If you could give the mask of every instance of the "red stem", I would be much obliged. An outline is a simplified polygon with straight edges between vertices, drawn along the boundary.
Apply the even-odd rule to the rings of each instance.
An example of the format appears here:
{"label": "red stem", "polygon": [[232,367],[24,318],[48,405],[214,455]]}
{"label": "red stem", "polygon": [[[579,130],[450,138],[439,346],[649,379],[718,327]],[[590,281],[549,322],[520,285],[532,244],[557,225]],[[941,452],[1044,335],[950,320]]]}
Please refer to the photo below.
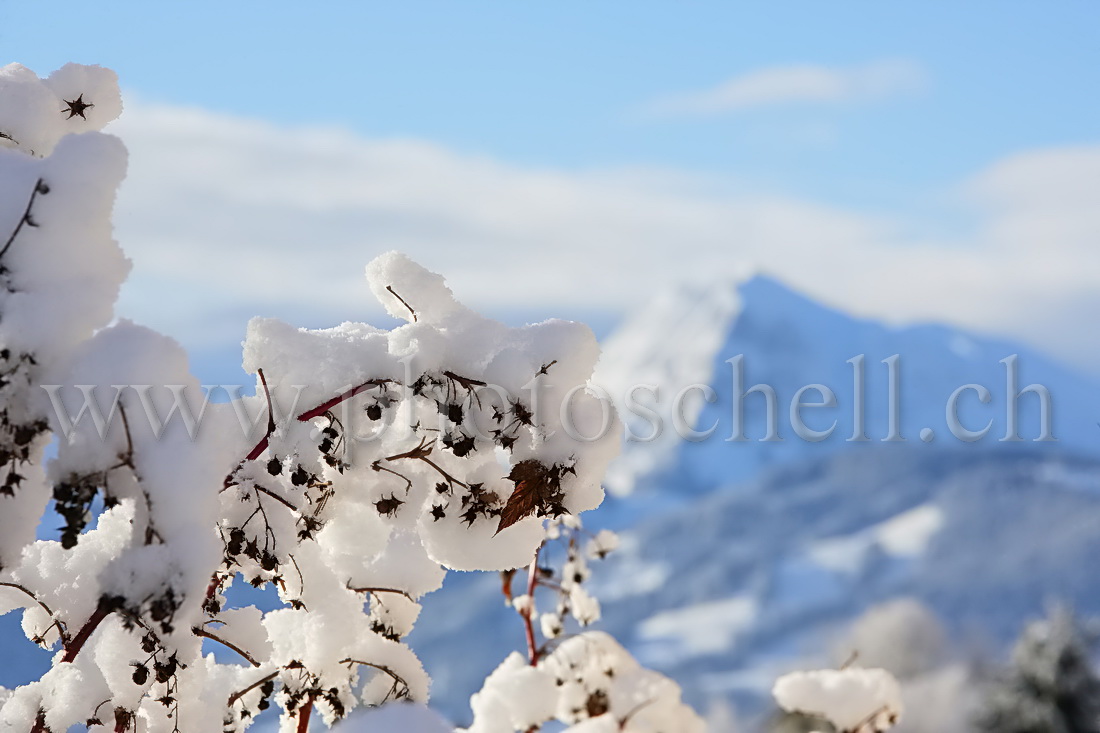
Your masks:
{"label": "red stem", "polygon": [[372,388],[386,384],[392,380],[379,379],[375,379],[364,383],[336,396],[312,409],[302,413],[297,416],[297,421],[306,422],[314,418],[323,416],[327,412],[337,405],[355,396]]}
{"label": "red stem", "polygon": [[[315,407],[298,415],[296,419],[301,422],[307,422],[312,419],[323,415],[337,405],[353,397],[374,387],[388,383],[390,380],[377,380],[372,380],[346,391]],[[262,370],[257,370],[267,397],[269,416],[266,434],[249,452],[245,457],[246,461],[255,460],[268,448],[270,437],[274,432],[275,428],[270,395],[265,377]],[[231,476],[226,478],[226,487],[230,485]]]}
{"label": "red stem", "polygon": [[275,425],[269,388],[262,368],[257,370],[264,391],[268,406],[268,422],[265,435],[247,455],[245,460],[256,460],[268,446],[270,437],[274,432]]}
{"label": "red stem", "polygon": [[308,733],[310,718],[312,712],[313,702],[313,698],[309,697],[306,701],[298,710],[299,721],[298,722],[297,733]]}
{"label": "red stem", "polygon": [[212,578],[207,588],[205,596],[205,601],[213,598],[220,585],[220,580],[216,572],[212,577]]}
{"label": "red stem", "polygon": [[65,663],[69,663],[73,662],[83,646],[98,626],[110,613],[109,607],[105,604],[101,603],[93,614],[65,648],[65,652],[61,662]]}
{"label": "red stem", "polygon": [[256,460],[267,448],[269,444],[269,436],[265,435],[250,451],[245,458],[246,461]]}
{"label": "red stem", "polygon": [[[72,663],[84,645],[98,626],[111,612],[106,604],[102,602],[84,625],[66,646],[64,655],[60,663]],[[29,733],[46,733],[45,715],[40,713]]]}
{"label": "red stem", "polygon": [[513,595],[511,587],[515,573],[514,569],[502,571],[501,575],[502,585],[502,592],[508,605],[511,606],[513,599]]}
{"label": "red stem", "polygon": [[535,556],[529,568],[529,574],[527,588],[528,606],[521,615],[524,620],[529,656],[530,666],[537,666],[539,659],[539,651],[536,643],[532,615],[534,604],[534,598],[537,580],[538,568],[539,549],[535,551]]}
{"label": "red stem", "polygon": [[[298,415],[296,419],[301,422],[307,422],[312,419],[323,415],[337,405],[371,388],[383,385],[393,380],[386,379],[375,379],[362,384],[336,396],[312,409]],[[275,427],[270,394],[266,380],[262,370],[257,370],[267,398],[269,415],[267,428],[264,436],[248,453],[242,461],[238,468],[246,461],[256,460],[269,446],[270,438],[275,431]],[[232,485],[233,472],[225,477],[223,489],[227,489]]]}

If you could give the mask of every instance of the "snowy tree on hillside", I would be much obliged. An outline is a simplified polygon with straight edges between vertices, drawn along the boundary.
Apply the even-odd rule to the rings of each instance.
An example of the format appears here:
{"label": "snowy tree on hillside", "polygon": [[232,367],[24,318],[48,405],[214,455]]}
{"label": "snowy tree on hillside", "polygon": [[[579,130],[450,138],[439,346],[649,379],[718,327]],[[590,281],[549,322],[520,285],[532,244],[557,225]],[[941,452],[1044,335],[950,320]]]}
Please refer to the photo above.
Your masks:
{"label": "snowy tree on hillside", "polygon": [[1095,733],[1100,730],[1100,681],[1091,661],[1093,640],[1085,633],[1068,610],[1060,608],[1051,612],[1047,619],[1032,623],[1024,631],[1013,652],[1011,668],[990,688],[975,724],[978,730],[993,733]]}

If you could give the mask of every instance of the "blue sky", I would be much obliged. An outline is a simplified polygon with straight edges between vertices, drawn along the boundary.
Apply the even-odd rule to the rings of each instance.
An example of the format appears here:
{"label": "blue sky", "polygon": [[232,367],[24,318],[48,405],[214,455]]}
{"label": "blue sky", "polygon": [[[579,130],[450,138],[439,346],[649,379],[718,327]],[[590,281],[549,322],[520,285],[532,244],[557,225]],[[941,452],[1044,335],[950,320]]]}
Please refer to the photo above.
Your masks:
{"label": "blue sky", "polygon": [[[1043,191],[1078,191],[1097,181],[1100,69],[1100,5],[1088,2],[849,3],[617,2],[502,3],[470,2],[367,3],[189,2],[0,2],[0,59],[24,63],[44,75],[68,60],[110,66],[118,72],[132,112],[119,131],[133,152],[132,189],[176,178],[181,163],[156,156],[188,124],[189,141],[246,120],[282,131],[287,150],[348,135],[386,157],[408,142],[415,162],[435,155],[458,173],[492,168],[493,185],[472,188],[487,198],[535,176],[566,199],[604,202],[572,209],[570,224],[604,232],[608,249],[635,254],[629,226],[605,222],[601,213],[642,189],[659,189],[670,210],[662,224],[665,239],[636,247],[654,265],[628,273],[637,284],[594,298],[595,281],[580,282],[561,310],[608,322],[662,282],[660,265],[697,247],[697,270],[723,274],[758,265],[816,296],[856,312],[901,320],[941,319],[1038,343],[1086,367],[1100,366],[1100,351],[1072,344],[1060,324],[1095,304],[1098,281],[1080,274],[1092,263],[1078,263],[1029,287],[1026,247],[1004,235],[1066,216],[1063,196],[1045,199]],[[139,227],[139,205],[151,221],[200,202],[167,190],[160,198],[123,191],[118,220],[120,238],[136,262],[123,306],[196,343],[178,316],[156,312],[142,292],[164,292],[167,269],[153,223]],[[408,204],[406,215],[440,243],[456,233],[516,243],[490,250],[517,266],[542,266],[539,241],[516,224],[496,234],[443,214],[440,202]],[[327,216],[326,222],[348,216],[347,230],[385,231],[377,246],[396,240],[471,292],[476,305],[501,310],[512,296],[488,297],[483,283],[430,246],[378,213],[352,223],[358,202]],[[882,267],[913,268],[886,255],[924,248],[928,264],[947,251],[956,280],[941,286],[932,266],[913,290],[890,300],[899,288],[860,289]],[[1081,223],[1052,248],[1036,240],[1034,254],[1050,262],[1075,258],[1097,231],[1086,198],[1067,217]],[[761,198],[798,205],[764,223],[719,217],[716,211],[757,205]],[[690,224],[713,217],[711,233],[686,232],[681,250],[674,222],[697,201],[712,207]],[[279,228],[342,243],[347,235],[303,217]],[[833,258],[850,258],[846,277],[829,270],[828,247],[866,237],[867,243]],[[301,303],[272,292],[260,298],[277,314],[289,317]],[[548,291],[521,310],[548,315],[556,294]],[[295,171],[258,149],[253,159],[294,177]],[[742,250],[740,228],[772,232]],[[805,239],[805,248],[770,257],[788,238]],[[982,277],[971,298],[953,301],[951,293]],[[805,229],[787,232],[775,220],[805,221]],[[723,256],[724,227],[731,229],[729,264]],[[362,176],[380,175],[384,166],[366,162]],[[817,242],[813,236],[839,221],[835,232]],[[562,237],[575,236],[555,209]],[[247,307],[219,304],[223,317]],[[1035,214],[1023,224],[1011,217],[1021,210]],[[181,123],[184,108],[205,116]],[[330,307],[300,318],[328,319]],[[811,208],[826,224],[806,218]]]}
{"label": "blue sky", "polygon": [[[124,86],[145,98],[291,123],[336,123],[373,135],[419,137],[521,163],[575,167],[650,163],[750,177],[810,192],[874,201],[882,185],[904,189],[949,181],[1012,150],[1095,139],[1100,122],[1100,44],[1096,43],[1100,6],[1089,2],[851,3],[789,2],[777,4],[717,2],[488,3],[484,2],[353,3],[221,2],[159,3],[10,2],[0,2],[0,45],[6,57],[45,72],[69,60],[107,65],[119,72]],[[657,96],[710,86],[761,67],[800,63],[846,68],[889,57],[914,60],[928,75],[928,90],[884,103],[757,110],[750,114],[655,122],[637,119],[630,111]]]}

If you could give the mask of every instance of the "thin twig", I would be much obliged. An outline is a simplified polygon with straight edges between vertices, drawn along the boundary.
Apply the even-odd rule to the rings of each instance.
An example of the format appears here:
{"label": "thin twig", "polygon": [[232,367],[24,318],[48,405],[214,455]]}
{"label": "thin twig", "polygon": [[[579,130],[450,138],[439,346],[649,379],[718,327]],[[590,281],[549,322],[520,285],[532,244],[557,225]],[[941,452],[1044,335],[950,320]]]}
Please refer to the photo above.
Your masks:
{"label": "thin twig", "polygon": [[257,370],[267,400],[268,422],[264,435],[237,465],[231,473],[227,474],[223,482],[222,493],[234,485],[234,478],[236,474],[244,465],[246,461],[256,460],[268,447],[270,442],[270,437],[275,431],[274,415],[272,406],[271,395],[262,368]]}
{"label": "thin twig", "polygon": [[126,466],[134,470],[133,456],[134,454],[134,448],[129,423],[124,406],[120,401],[119,406],[120,416],[123,424],[127,445],[127,451],[124,457],[120,456],[120,466]]}
{"label": "thin twig", "polygon": [[468,484],[454,477],[431,460],[425,456],[419,459],[434,469],[451,484],[469,488]]}
{"label": "thin twig", "polygon": [[227,707],[231,707],[241,698],[256,688],[274,679],[278,676],[280,671],[276,670],[246,687],[230,695],[227,702]]}
{"label": "thin twig", "polygon": [[291,511],[299,515],[302,513],[292,503],[263,486],[255,485],[254,488],[259,491],[271,497],[284,505]]}
{"label": "thin twig", "polygon": [[619,722],[619,728],[623,730],[632,717],[646,707],[654,703],[656,701],[651,698],[638,704],[629,711]]}
{"label": "thin twig", "polygon": [[406,452],[387,457],[383,460],[390,461],[394,461],[404,459],[411,459],[420,460],[430,466],[436,471],[451,485],[456,485],[468,488],[468,484],[454,477],[428,457],[432,452],[434,448],[434,440],[429,443],[427,437],[421,439],[418,445]]}
{"label": "thin twig", "polygon": [[14,242],[24,225],[37,226],[34,222],[31,216],[31,212],[36,199],[39,193],[46,193],[50,190],[45,184],[43,179],[39,178],[36,183],[23,214],[15,228],[2,249],[0,249],[0,259],[4,256]]}
{"label": "thin twig", "polygon": [[[130,426],[124,405],[119,403],[119,412],[123,426],[127,445],[126,455],[119,456],[119,461],[111,470],[124,467],[129,468],[135,479],[141,486],[141,480],[134,463],[134,448]],[[145,545],[151,545],[155,539],[163,543],[163,539],[155,527],[153,519],[153,504],[152,499],[147,490],[142,486],[141,491],[145,502],[147,514],[147,525],[145,529]],[[106,494],[107,473],[104,473],[104,486]]]}
{"label": "thin twig", "polygon": [[370,594],[384,593],[399,594],[414,602],[416,600],[407,592],[399,589],[378,587],[351,587],[349,583],[348,589],[358,593],[372,593]]}
{"label": "thin twig", "polygon": [[[871,725],[880,715],[889,713],[889,705],[883,705],[858,723],[855,727],[851,729],[854,732],[863,730],[864,726]],[[891,723],[896,722],[893,715],[891,713]]]}
{"label": "thin twig", "polygon": [[[267,399],[269,416],[266,434],[255,445],[233,471],[226,476],[223,482],[223,492],[233,486],[236,473],[242,468],[245,462],[257,459],[268,447],[270,442],[270,436],[275,432],[275,426],[270,392],[262,369],[257,369]],[[314,418],[322,416],[337,405],[369,389],[391,383],[394,380],[384,379],[373,379],[340,394],[313,408],[298,415],[295,419],[300,422],[307,422]]]}
{"label": "thin twig", "polygon": [[370,667],[380,671],[386,674],[396,682],[400,682],[405,688],[405,694],[407,695],[409,691],[409,686],[406,680],[388,667],[374,663],[350,658],[341,661],[341,664],[353,664]]}
{"label": "thin twig", "polygon": [[204,638],[220,643],[238,654],[249,662],[252,666],[257,667],[261,666],[259,662],[249,653],[245,650],[227,640],[220,637],[209,631],[199,627],[193,627],[192,630],[195,635]]}
{"label": "thin twig", "polygon": [[[458,384],[467,390],[468,395],[475,401],[479,409],[482,407],[480,399],[477,390],[478,387],[484,387],[488,386],[486,382],[462,376],[457,374],[449,370],[445,370],[442,374],[453,382]],[[455,391],[457,398],[457,389]]]}
{"label": "thin twig", "polygon": [[275,432],[275,425],[271,397],[267,381],[262,368],[257,370],[266,398],[268,413],[268,423],[264,437],[259,441],[247,455],[245,460],[253,460],[259,457],[268,446],[270,441],[270,436]]}
{"label": "thin twig", "polygon": [[312,409],[298,415],[296,419],[301,422],[306,422],[317,417],[320,417],[337,405],[369,389],[391,383],[394,380],[386,379],[372,379],[342,393],[336,396]]}
{"label": "thin twig", "polygon": [[381,465],[377,460],[371,466],[373,470],[387,472],[400,478],[406,482],[406,493],[408,494],[412,487],[412,481],[408,478],[398,472]]}
{"label": "thin twig", "polygon": [[413,318],[413,322],[417,322],[418,318],[416,313],[410,305],[399,295],[393,289],[391,285],[387,285],[386,290],[395,296],[409,311]]}
{"label": "thin twig", "polygon": [[42,610],[46,612],[53,622],[51,626],[58,628],[60,638],[63,644],[68,643],[68,636],[63,623],[55,617],[53,612],[47,604],[41,600],[25,587],[16,583],[0,581],[0,587],[8,587],[22,592],[32,599]]}
{"label": "thin twig", "polygon": [[288,557],[295,568],[299,577],[299,600],[304,591],[304,576],[293,554],[288,554]]}

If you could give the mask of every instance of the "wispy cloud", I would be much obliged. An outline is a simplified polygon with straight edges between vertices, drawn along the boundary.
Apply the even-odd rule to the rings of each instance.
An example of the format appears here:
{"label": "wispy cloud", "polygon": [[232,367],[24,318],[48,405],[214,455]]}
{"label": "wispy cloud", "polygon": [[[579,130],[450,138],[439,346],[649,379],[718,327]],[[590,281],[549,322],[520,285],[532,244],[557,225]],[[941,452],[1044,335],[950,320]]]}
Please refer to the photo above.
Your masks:
{"label": "wispy cloud", "polygon": [[794,65],[763,68],[734,77],[713,88],[668,95],[654,100],[643,106],[643,113],[657,117],[709,116],[782,105],[839,103],[879,98],[897,94],[914,93],[927,83],[925,72],[915,62],[903,60],[881,60],[861,66],[846,68],[834,68],[816,65]]}
{"label": "wispy cloud", "polygon": [[194,343],[239,341],[248,315],[278,315],[309,326],[368,319],[378,312],[363,280],[362,266],[381,251],[398,248],[446,277],[462,300],[497,313],[522,307],[570,317],[588,311],[626,311],[671,282],[709,280],[755,267],[768,271],[809,294],[856,313],[900,321],[933,319],[1024,338],[1083,363],[1100,364],[1100,353],[1079,332],[1082,314],[1100,309],[1100,220],[1088,191],[1100,190],[1100,147],[1038,150],[1012,156],[956,185],[948,205],[965,210],[970,226],[930,238],[901,211],[868,213],[792,197],[734,192],[677,172],[636,170],[581,173],[534,169],[471,156],[423,141],[367,138],[339,130],[283,127],[193,110],[132,104],[116,130],[131,148],[131,171],[119,201],[117,235],[136,265],[123,293],[122,313]]}

